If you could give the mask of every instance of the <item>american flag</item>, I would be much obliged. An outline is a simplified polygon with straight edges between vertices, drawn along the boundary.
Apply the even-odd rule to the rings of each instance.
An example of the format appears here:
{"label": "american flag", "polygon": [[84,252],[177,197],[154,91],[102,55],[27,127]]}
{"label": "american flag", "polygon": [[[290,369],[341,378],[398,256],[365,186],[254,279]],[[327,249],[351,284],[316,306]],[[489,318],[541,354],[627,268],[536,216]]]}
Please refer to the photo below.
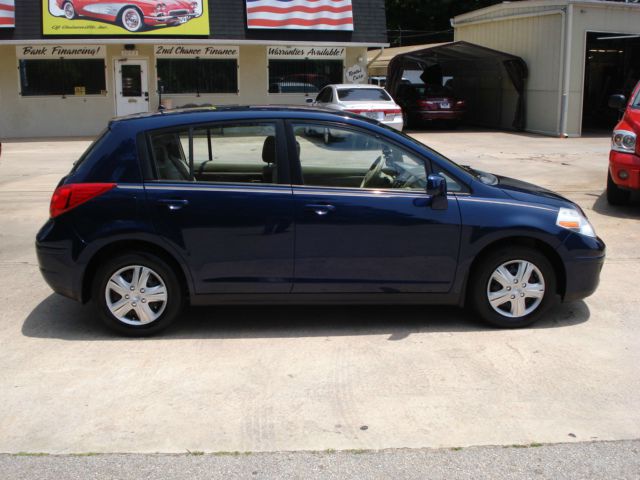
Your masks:
{"label": "american flag", "polygon": [[15,27],[15,0],[0,0],[0,28],[10,28]]}
{"label": "american flag", "polygon": [[265,29],[291,29],[314,30],[338,30],[353,31],[353,16],[351,0],[246,0],[247,16],[247,22],[248,28]]}

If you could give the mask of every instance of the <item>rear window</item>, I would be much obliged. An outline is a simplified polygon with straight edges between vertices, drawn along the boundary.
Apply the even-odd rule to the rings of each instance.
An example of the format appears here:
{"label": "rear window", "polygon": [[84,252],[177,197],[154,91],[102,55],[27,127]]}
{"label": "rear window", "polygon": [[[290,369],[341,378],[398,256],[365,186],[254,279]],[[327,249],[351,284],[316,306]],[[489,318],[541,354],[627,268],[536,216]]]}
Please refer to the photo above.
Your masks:
{"label": "rear window", "polygon": [[339,99],[342,101],[391,101],[391,98],[384,89],[376,88],[344,88],[337,90]]}
{"label": "rear window", "polygon": [[109,129],[105,128],[96,138],[78,160],[74,162],[70,173],[74,173],[78,168],[84,161],[86,159],[90,156],[90,154],[94,152],[104,140],[107,136]]}

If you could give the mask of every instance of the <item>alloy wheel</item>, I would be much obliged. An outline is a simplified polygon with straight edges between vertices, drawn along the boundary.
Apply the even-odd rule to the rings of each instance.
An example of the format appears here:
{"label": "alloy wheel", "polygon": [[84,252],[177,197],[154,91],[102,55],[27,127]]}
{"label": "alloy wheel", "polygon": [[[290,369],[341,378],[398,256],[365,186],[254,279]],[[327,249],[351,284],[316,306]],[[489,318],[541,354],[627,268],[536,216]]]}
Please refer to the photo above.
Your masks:
{"label": "alloy wheel", "polygon": [[489,303],[496,312],[505,317],[512,318],[520,318],[530,314],[540,306],[545,294],[545,281],[540,269],[534,264],[525,260],[511,260],[501,264],[492,274],[489,279],[486,292]]}
{"label": "alloy wheel", "polygon": [[148,324],[158,320],[166,308],[168,299],[167,288],[162,278],[153,270],[147,267],[139,265],[130,265],[118,270],[110,277],[105,289],[105,297],[107,308],[116,319],[126,324],[135,326]]}

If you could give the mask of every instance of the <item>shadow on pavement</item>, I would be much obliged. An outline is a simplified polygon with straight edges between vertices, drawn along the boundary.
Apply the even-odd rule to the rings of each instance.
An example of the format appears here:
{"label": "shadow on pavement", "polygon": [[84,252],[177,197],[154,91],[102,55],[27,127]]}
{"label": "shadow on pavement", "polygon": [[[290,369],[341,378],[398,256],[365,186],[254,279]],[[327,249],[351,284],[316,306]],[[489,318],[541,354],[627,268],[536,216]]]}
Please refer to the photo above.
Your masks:
{"label": "shadow on pavement", "polygon": [[[455,307],[429,306],[280,306],[220,306],[187,308],[175,324],[165,331],[147,340],[187,339],[282,338],[370,335],[389,335],[388,341],[402,341],[413,333],[446,332],[491,332],[497,330],[479,321],[472,313]],[[135,340],[119,336],[104,327],[91,305],[81,305],[58,295],[52,294],[41,302],[27,317],[22,328],[22,333],[27,337],[48,338],[68,340]],[[544,318],[529,328],[538,329],[566,327],[586,322],[591,314],[586,302],[578,301],[573,303],[558,305],[549,311]]]}
{"label": "shadow on pavement", "polygon": [[596,200],[592,208],[596,212],[602,215],[619,218],[636,219],[640,218],[640,194],[633,192],[631,197],[631,201],[628,205],[618,206],[613,206],[609,204],[606,198],[606,191],[604,191]]}

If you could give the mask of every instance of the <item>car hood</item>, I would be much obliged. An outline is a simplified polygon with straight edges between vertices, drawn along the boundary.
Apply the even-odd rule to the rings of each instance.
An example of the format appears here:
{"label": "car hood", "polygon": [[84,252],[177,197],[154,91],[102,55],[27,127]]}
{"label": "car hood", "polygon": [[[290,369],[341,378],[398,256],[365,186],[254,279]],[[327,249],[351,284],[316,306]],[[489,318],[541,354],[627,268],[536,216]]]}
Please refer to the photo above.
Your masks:
{"label": "car hood", "polygon": [[496,175],[498,183],[495,187],[499,188],[506,194],[515,200],[538,203],[560,208],[563,207],[575,207],[574,202],[552,191],[533,184],[515,179]]}

